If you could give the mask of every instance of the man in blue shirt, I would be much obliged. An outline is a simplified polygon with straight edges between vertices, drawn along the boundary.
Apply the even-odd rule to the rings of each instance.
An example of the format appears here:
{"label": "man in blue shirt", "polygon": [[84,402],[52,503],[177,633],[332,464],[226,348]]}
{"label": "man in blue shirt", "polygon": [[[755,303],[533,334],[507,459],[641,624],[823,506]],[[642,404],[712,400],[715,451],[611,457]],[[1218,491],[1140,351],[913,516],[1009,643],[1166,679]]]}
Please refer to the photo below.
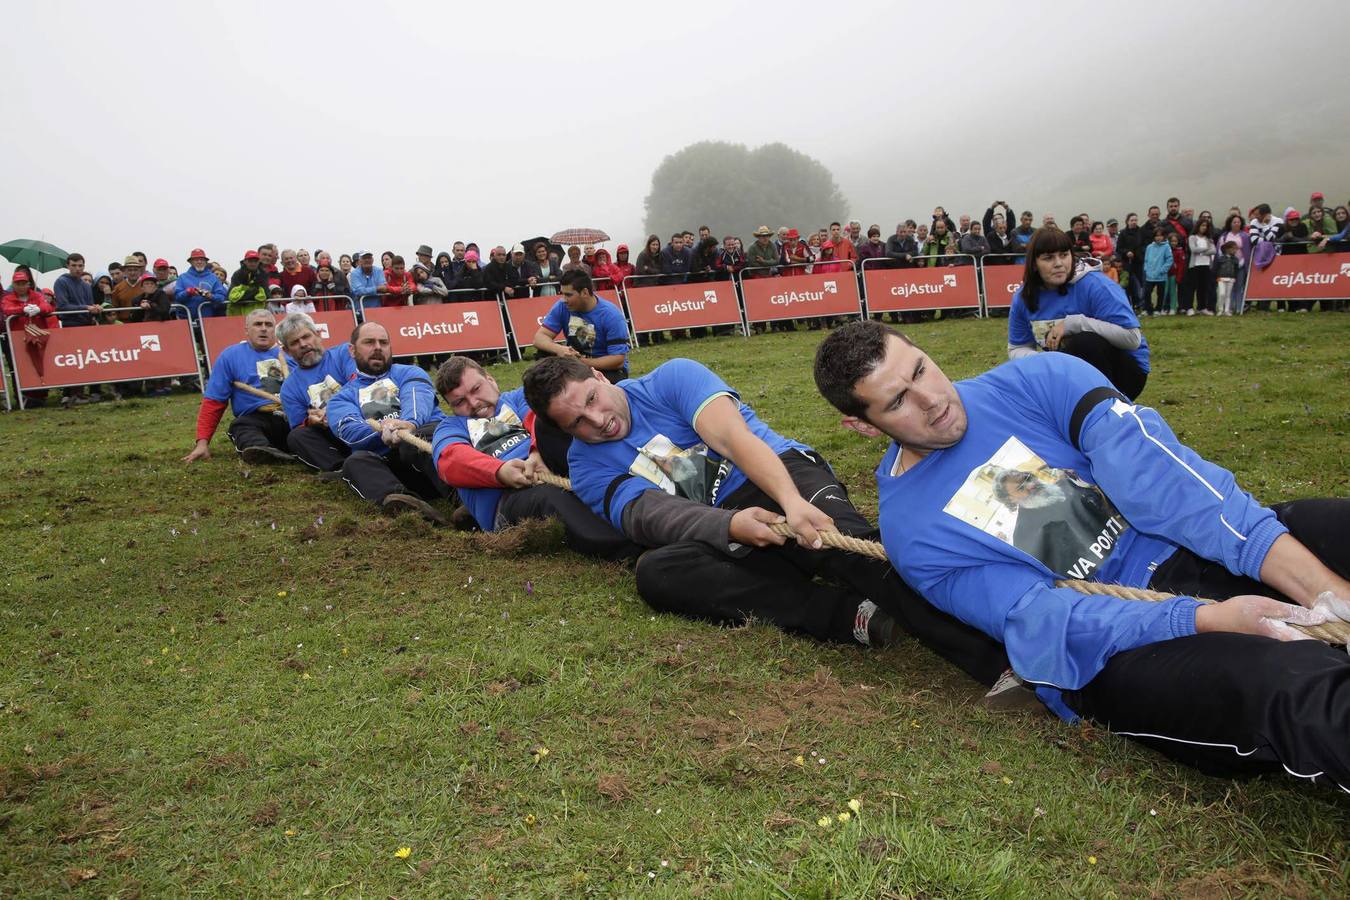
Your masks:
{"label": "man in blue shirt", "polygon": [[454,496],[454,492],[438,477],[432,457],[401,441],[408,432],[429,441],[443,416],[427,373],[416,366],[394,364],[388,331],[380,323],[366,322],[353,330],[349,350],[356,367],[356,376],[342,386],[328,401],[327,419],[330,430],[352,450],[341,466],[342,478],[360,495],[391,515],[413,510],[437,525],[448,524],[448,518],[429,502]]}
{"label": "man in blue shirt", "polygon": [[[1344,536],[1350,526],[1350,501],[1306,500],[1265,508],[1238,487],[1233,476],[1180,443],[1156,411],[1130,403],[1086,362],[1060,353],[1019,359],[954,386],[922,350],[879,322],[861,322],[840,328],[820,344],[815,363],[816,385],[856,432],[893,439],[878,471],[882,542],[903,576],[933,604],[1005,643],[1015,675],[1035,685],[1041,701],[1067,720],[1087,716],[1206,770],[1293,772],[1350,787],[1350,660],[1343,651],[1302,637],[1286,623],[1312,624],[1350,617],[1350,556]],[[1086,595],[1054,583],[1063,577],[1144,587],[1181,595],[1157,604]],[[1202,606],[1196,596],[1227,601]]]}
{"label": "man in blue shirt", "polygon": [[332,396],[358,373],[348,343],[344,342],[326,351],[313,319],[302,313],[287,315],[276,327],[277,338],[295,363],[282,386],[280,397],[290,430],[286,444],[299,460],[315,469],[320,480],[338,480],[341,476],[339,471],[350,450],[328,427],[327,406]]}
{"label": "man in blue shirt", "polygon": [[479,528],[488,532],[529,519],[558,519],[563,525],[566,543],[578,552],[610,559],[635,557],[639,550],[616,529],[593,513],[576,495],[555,486],[535,483],[535,471],[548,470],[534,445],[535,414],[524,400],[523,388],[502,393],[494,377],[473,360],[463,356],[453,356],[440,366],[436,378],[437,390],[454,414],[443,419],[435,431],[432,454],[442,480],[454,488]]}
{"label": "man in blue shirt", "polygon": [[[613,383],[628,376],[629,333],[627,323],[621,311],[613,303],[601,300],[595,295],[591,276],[579,268],[564,273],[560,280],[561,299],[546,314],[533,340],[534,347],[544,354],[582,358],[593,368],[601,372]],[[554,336],[563,333],[565,343],[559,344],[554,341]]]}
{"label": "man in blue shirt", "polygon": [[388,291],[383,269],[374,265],[373,253],[367,250],[359,252],[356,264],[348,275],[348,281],[355,307],[358,311],[364,308],[376,308],[381,306],[380,295]]}
{"label": "man in blue shirt", "polygon": [[[654,548],[640,558],[635,571],[639,593],[654,608],[718,622],[737,623],[753,618],[821,639],[874,645],[892,641],[896,622],[989,683],[1006,664],[998,645],[931,607],[913,594],[888,565],[822,549],[818,531],[830,528],[852,535],[872,534],[872,526],[857,512],[826,462],[809,447],[776,434],[714,373],[691,359],[672,359],[644,377],[613,384],[578,358],[554,357],[535,364],[523,377],[528,405],[573,437],[569,458],[573,490],[587,505],[638,544]],[[768,526],[786,521],[797,537],[787,540]]]}
{"label": "man in blue shirt", "polygon": [[[285,450],[288,427],[279,402],[267,399],[266,394],[277,395],[292,363],[275,341],[275,317],[265,310],[255,310],[243,318],[246,340],[225,348],[213,362],[198,414],[195,448],[183,459],[187,462],[210,458],[209,444],[228,404],[235,415],[227,433],[243,460],[252,464],[293,461],[294,457]],[[239,385],[246,385],[254,390],[247,390]]]}

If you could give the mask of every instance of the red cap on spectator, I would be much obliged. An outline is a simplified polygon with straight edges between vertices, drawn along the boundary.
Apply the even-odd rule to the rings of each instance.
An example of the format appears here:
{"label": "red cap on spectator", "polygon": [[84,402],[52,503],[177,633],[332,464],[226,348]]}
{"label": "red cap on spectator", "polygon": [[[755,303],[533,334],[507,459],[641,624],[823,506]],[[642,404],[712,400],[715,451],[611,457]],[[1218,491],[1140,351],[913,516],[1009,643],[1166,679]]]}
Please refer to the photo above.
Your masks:
{"label": "red cap on spectator", "polygon": [[29,277],[26,271],[19,270],[14,272],[12,278],[12,282],[29,282]]}
{"label": "red cap on spectator", "polygon": [[157,281],[156,277],[152,273],[147,273],[141,277],[140,282],[144,283],[148,281],[153,282]]}
{"label": "red cap on spectator", "polygon": [[208,258],[204,251],[200,248],[194,248],[190,252],[188,257],[189,261],[200,258],[201,259],[206,259]]}
{"label": "red cap on spectator", "polygon": [[244,260],[255,259],[260,259],[259,253],[255,250],[248,250],[244,253],[243,258]]}
{"label": "red cap on spectator", "polygon": [[160,258],[154,261],[153,268],[169,268],[170,264],[166,259]]}
{"label": "red cap on spectator", "polygon": [[1292,209],[1286,212],[1286,220],[1301,220],[1301,214],[1296,210]]}
{"label": "red cap on spectator", "polygon": [[786,237],[789,239],[795,240],[800,238],[800,234],[798,229],[792,228],[788,230]]}
{"label": "red cap on spectator", "polygon": [[1312,193],[1310,199],[1313,200],[1324,200],[1324,194],[1319,191]]}

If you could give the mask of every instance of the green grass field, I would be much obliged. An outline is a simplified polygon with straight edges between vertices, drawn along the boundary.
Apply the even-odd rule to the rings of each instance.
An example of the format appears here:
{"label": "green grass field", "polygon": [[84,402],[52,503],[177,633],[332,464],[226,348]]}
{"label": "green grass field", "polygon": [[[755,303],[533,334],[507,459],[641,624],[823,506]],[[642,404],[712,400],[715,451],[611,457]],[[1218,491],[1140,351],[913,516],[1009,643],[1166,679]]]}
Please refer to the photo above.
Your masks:
{"label": "green grass field", "polygon": [[[994,714],[975,704],[982,690],[912,641],[881,653],[817,644],[764,627],[727,630],[650,613],[625,566],[594,563],[560,548],[556,532],[536,530],[517,548],[403,519],[382,519],[341,484],[319,484],[296,468],[245,468],[220,434],[212,461],[186,467],[198,397],[0,415],[4,591],[0,607],[0,896],[552,896],[569,894],[762,897],[1041,896],[1350,896],[1350,798],[1282,777],[1240,782],[1208,778],[1104,732],[1030,714]],[[1229,468],[1263,501],[1350,493],[1349,315],[1317,314],[1148,321],[1155,368],[1143,400],[1161,410],[1185,442]],[[720,372],[774,429],[810,442],[833,463],[867,515],[876,513],[871,470],[884,448],[841,430],[810,382],[815,333],[671,343],[634,355],[635,375],[683,353]],[[912,334],[954,378],[973,375],[1003,360],[1004,322],[966,320],[914,326]],[[517,386],[522,365],[496,368],[502,387]]]}

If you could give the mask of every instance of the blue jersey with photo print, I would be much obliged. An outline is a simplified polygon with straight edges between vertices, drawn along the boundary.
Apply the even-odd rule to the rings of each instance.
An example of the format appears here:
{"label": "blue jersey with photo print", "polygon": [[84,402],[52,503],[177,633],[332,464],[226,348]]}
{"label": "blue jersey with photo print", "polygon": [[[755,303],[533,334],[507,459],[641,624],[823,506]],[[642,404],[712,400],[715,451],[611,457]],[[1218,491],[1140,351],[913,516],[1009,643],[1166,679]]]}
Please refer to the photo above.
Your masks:
{"label": "blue jersey with photo print", "polygon": [[383,456],[389,452],[379,433],[369,426],[367,419],[393,418],[410,422],[417,426],[439,421],[445,416],[437,404],[435,392],[428,375],[424,370],[412,365],[394,364],[382,375],[371,375],[358,371],[355,377],[330,398],[328,408],[329,429],[354,451],[365,450]]}
{"label": "blue jersey with photo print", "polygon": [[[541,322],[541,326],[553,334],[562,333],[568,345],[584,357],[591,358],[613,355],[627,355],[629,351],[629,337],[626,320],[617,306],[605,299],[598,297],[594,308],[588,312],[575,312],[569,309],[565,301],[561,300],[554,304]],[[627,375],[626,360],[622,372]]]}
{"label": "blue jersey with photo print", "polygon": [[357,374],[355,362],[350,353],[350,345],[344,342],[324,352],[319,364],[309,369],[294,365],[283,385],[280,396],[289,424],[294,429],[306,420],[309,409],[323,407],[325,403],[315,403],[320,398],[311,396],[310,387],[332,381],[326,386],[333,394]]}
{"label": "blue jersey with photo print", "polygon": [[744,472],[706,446],[694,427],[695,419],[709,402],[724,395],[736,402],[747,427],[777,455],[793,448],[811,449],[805,445],[780,436],[763,423],[725,382],[704,366],[692,360],[679,358],[666,362],[642,378],[620,381],[617,386],[627,397],[631,420],[628,434],[619,440],[590,444],[574,439],[568,455],[573,491],[600,516],[622,530],[623,509],[645,490],[661,490],[717,507],[748,480]]}
{"label": "blue jersey with photo print", "polygon": [[[284,379],[280,376],[278,359],[285,354],[278,345],[263,351],[256,350],[247,340],[225,348],[212,365],[210,375],[203,393],[206,398],[230,403],[233,415],[237,418],[248,414],[270,404],[268,400],[234,386],[236,381],[276,394],[280,391]],[[297,364],[287,356],[285,360],[288,368],[294,369]],[[265,371],[267,378],[261,377]]]}
{"label": "blue jersey with photo print", "polygon": [[[502,462],[528,458],[532,441],[523,422],[531,410],[525,401],[523,388],[501,393],[492,418],[448,416],[438,425],[434,435],[432,457],[439,461],[445,448],[455,443],[463,443]],[[498,506],[503,490],[490,488],[457,488],[458,496],[484,531],[494,531]]]}

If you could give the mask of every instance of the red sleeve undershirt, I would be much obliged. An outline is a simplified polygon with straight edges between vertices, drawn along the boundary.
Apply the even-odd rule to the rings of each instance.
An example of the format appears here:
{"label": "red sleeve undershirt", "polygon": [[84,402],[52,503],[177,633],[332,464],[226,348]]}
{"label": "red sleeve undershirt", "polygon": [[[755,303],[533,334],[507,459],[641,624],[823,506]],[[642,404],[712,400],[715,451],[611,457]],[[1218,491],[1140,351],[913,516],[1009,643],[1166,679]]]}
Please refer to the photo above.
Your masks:
{"label": "red sleeve undershirt", "polygon": [[211,440],[217,428],[227,406],[227,402],[210,399],[204,397],[201,402],[197,422],[197,440]]}
{"label": "red sleeve undershirt", "polygon": [[[443,449],[437,463],[438,474],[445,483],[456,488],[502,488],[496,476],[502,462],[463,443],[452,443]],[[535,416],[531,410],[522,423],[531,436],[531,452],[534,448],[534,436]]]}

